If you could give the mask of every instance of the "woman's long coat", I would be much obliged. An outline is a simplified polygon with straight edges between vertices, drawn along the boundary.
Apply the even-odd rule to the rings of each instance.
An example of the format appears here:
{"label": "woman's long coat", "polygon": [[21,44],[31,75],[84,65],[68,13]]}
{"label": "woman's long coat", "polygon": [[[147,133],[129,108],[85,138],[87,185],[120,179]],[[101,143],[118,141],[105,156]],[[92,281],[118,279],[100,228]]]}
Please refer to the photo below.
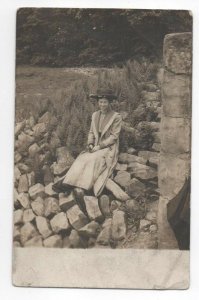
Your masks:
{"label": "woman's long coat", "polygon": [[93,113],[92,118],[90,129],[88,136],[88,144],[92,144],[95,146],[99,145],[101,149],[93,153],[83,151],[77,158],[71,167],[65,178],[63,182],[72,185],[87,189],[91,187],[90,182],[88,186],[88,177],[92,178],[92,185],[95,195],[98,196],[102,191],[116,164],[118,159],[119,145],[119,136],[121,129],[122,118],[121,118],[120,114],[111,110],[107,113],[103,121],[102,126],[102,131],[99,136],[99,126],[100,110]]}

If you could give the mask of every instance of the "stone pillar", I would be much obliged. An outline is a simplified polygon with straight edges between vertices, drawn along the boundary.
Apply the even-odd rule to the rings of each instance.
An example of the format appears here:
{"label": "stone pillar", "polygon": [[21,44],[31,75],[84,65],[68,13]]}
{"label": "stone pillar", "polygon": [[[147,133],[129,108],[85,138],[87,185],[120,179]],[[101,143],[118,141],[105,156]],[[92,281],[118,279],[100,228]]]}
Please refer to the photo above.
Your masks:
{"label": "stone pillar", "polygon": [[167,220],[167,204],[179,191],[183,185],[186,178],[190,173],[191,139],[191,85],[192,63],[192,37],[191,33],[177,33],[165,35],[163,51],[164,73],[162,87],[162,104],[163,106],[160,130],[161,138],[161,146],[159,166],[158,176],[158,180],[160,191],[160,198],[158,212],[159,238],[159,248],[178,248],[177,242]]}

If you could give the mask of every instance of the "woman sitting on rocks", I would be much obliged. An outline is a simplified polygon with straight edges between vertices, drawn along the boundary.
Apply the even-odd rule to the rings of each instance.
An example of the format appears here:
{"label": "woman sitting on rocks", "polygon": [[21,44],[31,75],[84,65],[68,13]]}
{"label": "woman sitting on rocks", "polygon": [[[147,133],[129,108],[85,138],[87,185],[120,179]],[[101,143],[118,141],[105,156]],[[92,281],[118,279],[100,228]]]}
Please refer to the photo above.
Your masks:
{"label": "woman sitting on rocks", "polygon": [[[62,180],[62,187],[69,188],[74,187],[75,193],[82,199],[85,190],[90,191],[92,188],[95,196],[99,196],[103,190],[105,186],[111,190],[112,188],[112,184],[109,179],[117,163],[119,147],[119,136],[121,129],[122,118],[121,118],[120,114],[112,110],[111,104],[113,100],[117,98],[111,90],[101,89],[96,95],[92,94],[89,97],[98,101],[99,110],[93,113],[90,129],[88,136],[87,147],[86,151],[81,152],[72,165]],[[127,196],[115,183],[114,188],[118,189],[118,193],[120,196],[121,200],[126,200]],[[58,184],[54,184],[53,189],[56,190]]]}

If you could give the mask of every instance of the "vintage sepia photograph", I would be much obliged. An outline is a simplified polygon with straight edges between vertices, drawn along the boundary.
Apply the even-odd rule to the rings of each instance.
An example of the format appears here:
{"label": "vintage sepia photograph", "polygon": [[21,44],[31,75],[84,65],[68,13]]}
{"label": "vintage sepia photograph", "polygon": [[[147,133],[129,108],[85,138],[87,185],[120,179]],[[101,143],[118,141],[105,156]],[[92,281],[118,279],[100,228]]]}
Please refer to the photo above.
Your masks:
{"label": "vintage sepia photograph", "polygon": [[[27,255],[31,249],[43,248],[47,251],[73,251],[84,249],[86,255],[93,250],[99,253],[109,249],[115,251],[131,249],[144,250],[176,250],[188,253],[190,241],[191,132],[192,50],[192,13],[186,10],[92,9],[52,8],[20,8],[17,12],[16,39],[16,81],[14,179],[13,245],[14,251],[26,251]],[[187,282],[178,287],[183,288],[187,287]],[[14,262],[18,256],[14,254]]]}

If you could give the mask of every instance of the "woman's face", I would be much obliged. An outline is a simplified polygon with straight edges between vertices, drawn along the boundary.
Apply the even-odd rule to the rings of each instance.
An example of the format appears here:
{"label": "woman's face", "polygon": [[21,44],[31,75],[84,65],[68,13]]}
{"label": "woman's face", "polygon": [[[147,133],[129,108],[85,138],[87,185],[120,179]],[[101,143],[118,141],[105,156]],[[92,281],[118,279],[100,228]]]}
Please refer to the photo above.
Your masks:
{"label": "woman's face", "polygon": [[102,112],[106,112],[109,108],[109,102],[106,98],[102,98],[98,100],[98,104],[100,109]]}

